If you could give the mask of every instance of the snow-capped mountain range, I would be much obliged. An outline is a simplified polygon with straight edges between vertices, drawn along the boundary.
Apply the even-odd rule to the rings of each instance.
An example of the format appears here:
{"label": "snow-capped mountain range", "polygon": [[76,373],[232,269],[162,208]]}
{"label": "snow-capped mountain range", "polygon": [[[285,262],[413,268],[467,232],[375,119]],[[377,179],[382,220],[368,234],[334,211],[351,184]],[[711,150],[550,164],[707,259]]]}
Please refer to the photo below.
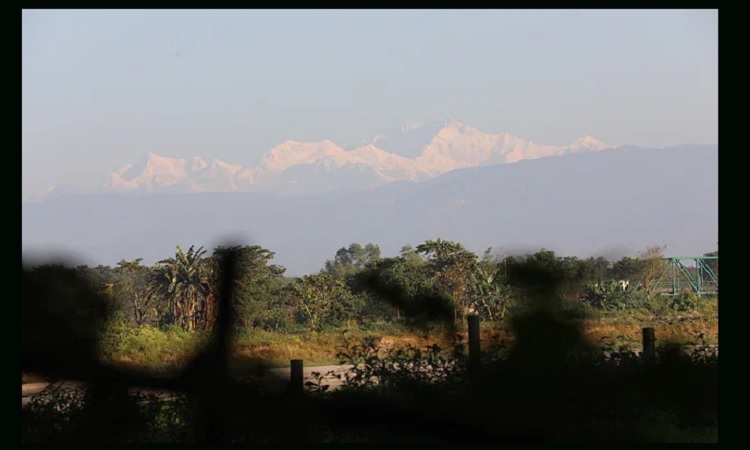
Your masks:
{"label": "snow-capped mountain range", "polygon": [[[89,264],[113,264],[122,259],[142,258],[149,265],[173,253],[177,245],[225,245],[227,237],[269,248],[277,254],[275,262],[289,268],[288,274],[299,275],[316,272],[335,250],[354,242],[379,244],[385,255],[396,255],[404,245],[413,245],[436,238],[459,241],[477,253],[492,245],[508,253],[545,248],[563,255],[626,257],[654,244],[668,245],[668,255],[698,255],[714,250],[718,237],[718,145],[686,145],[658,149],[623,146],[618,148],[456,170],[424,181],[387,183],[369,190],[346,190],[303,196],[262,193],[208,192],[177,195],[154,192],[144,195],[105,193],[86,195],[57,195],[45,201],[27,202],[22,207],[22,248],[31,257],[58,254],[85,257]],[[197,162],[186,160],[173,166],[172,182],[190,172],[211,171]]]}
{"label": "snow-capped mountain range", "polygon": [[566,154],[600,150],[612,147],[590,136],[585,136],[566,146],[541,145],[506,133],[489,134],[454,120],[445,120],[424,125],[408,124],[388,136],[377,136],[352,149],[347,149],[329,140],[309,143],[286,141],[265,153],[256,166],[248,167],[215,159],[207,160],[200,158],[170,158],[151,153],[138,162],[124,167],[111,174],[103,186],[103,191],[114,192],[269,192],[281,194],[319,193],[339,189],[356,189],[369,188],[395,181],[420,181],[430,179],[453,170],[495,164],[514,163],[519,161]]}

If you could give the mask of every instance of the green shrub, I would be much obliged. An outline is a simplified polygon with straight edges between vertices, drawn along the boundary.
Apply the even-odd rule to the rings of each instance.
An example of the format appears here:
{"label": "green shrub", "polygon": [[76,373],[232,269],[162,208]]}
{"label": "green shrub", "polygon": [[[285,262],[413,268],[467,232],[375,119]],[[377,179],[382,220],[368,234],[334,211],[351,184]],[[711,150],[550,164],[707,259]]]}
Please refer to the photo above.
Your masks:
{"label": "green shrub", "polygon": [[[364,338],[360,339],[347,340],[337,355],[341,364],[353,365],[352,369],[345,376],[337,375],[343,382],[342,388],[346,390],[355,390],[392,387],[407,384],[439,384],[445,386],[454,386],[461,381],[466,372],[466,358],[461,345],[457,345],[452,349],[444,349],[436,344],[420,348],[410,344],[388,350],[382,349],[377,339]],[[320,387],[321,381],[332,374],[320,374],[318,383],[308,383],[308,388],[314,391]]]}
{"label": "green shrub", "polygon": [[206,333],[197,332],[189,333],[179,327],[172,325],[161,328],[146,326],[134,328],[128,328],[121,324],[115,324],[102,339],[100,351],[106,356],[117,358],[125,358],[157,368],[166,368],[172,365],[182,355],[198,350],[208,337]]}
{"label": "green shrub", "polygon": [[687,312],[694,311],[700,308],[701,304],[701,297],[694,293],[690,292],[686,292],[678,295],[670,297],[667,304],[670,309],[676,312]]}
{"label": "green shrub", "polygon": [[643,291],[633,290],[629,288],[623,288],[615,279],[608,282],[598,283],[587,286],[583,295],[583,301],[595,309],[607,310],[611,311],[620,310],[636,309],[644,307],[648,304],[648,295]]}
{"label": "green shrub", "polygon": [[252,324],[254,328],[258,328],[267,331],[279,332],[288,331],[293,327],[293,323],[290,317],[283,312],[277,309],[268,309],[259,313],[253,320]]}
{"label": "green shrub", "polygon": [[702,297],[695,293],[691,292],[684,292],[674,296],[656,296],[649,300],[646,305],[648,310],[657,315],[668,315],[676,313],[684,313],[693,312],[712,313],[716,312],[717,303],[714,297]]}

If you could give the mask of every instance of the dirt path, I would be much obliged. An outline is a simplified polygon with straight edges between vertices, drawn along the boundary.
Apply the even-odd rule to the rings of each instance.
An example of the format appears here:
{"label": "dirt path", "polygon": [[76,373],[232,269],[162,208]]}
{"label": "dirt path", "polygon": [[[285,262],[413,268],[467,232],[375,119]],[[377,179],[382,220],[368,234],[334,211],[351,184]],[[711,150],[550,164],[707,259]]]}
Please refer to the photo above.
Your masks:
{"label": "dirt path", "polygon": [[[249,380],[259,380],[267,383],[269,387],[274,388],[283,389],[289,381],[291,377],[291,372],[290,368],[276,368],[268,370],[263,376],[249,378]],[[304,382],[312,381],[317,383],[317,378],[313,376],[313,371],[325,376],[330,373],[343,375],[351,366],[337,365],[330,365],[328,366],[323,366],[303,367]],[[22,408],[25,407],[34,395],[38,394],[48,387],[51,383],[41,382],[30,383],[22,384]],[[343,383],[334,376],[326,376],[321,380],[321,384],[330,386],[330,389],[335,389]],[[79,389],[84,389],[84,384],[72,382],[64,382],[64,386],[72,388]]]}

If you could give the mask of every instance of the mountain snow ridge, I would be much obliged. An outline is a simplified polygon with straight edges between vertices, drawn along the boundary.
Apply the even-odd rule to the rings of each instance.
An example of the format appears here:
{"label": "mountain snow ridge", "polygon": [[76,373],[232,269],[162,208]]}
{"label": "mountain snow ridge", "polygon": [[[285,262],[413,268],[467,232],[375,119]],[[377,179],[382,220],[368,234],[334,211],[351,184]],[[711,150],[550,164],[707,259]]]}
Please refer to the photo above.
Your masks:
{"label": "mountain snow ridge", "polygon": [[97,191],[127,193],[166,192],[273,192],[278,194],[305,193],[319,193],[339,189],[363,189],[397,181],[424,181],[454,170],[496,164],[514,163],[519,161],[589,151],[597,151],[612,147],[591,136],[583,136],[567,146],[541,145],[507,133],[495,134],[486,133],[456,120],[449,119],[425,124],[407,123],[389,135],[379,135],[354,148],[346,149],[328,139],[316,142],[285,141],[263,154],[256,166],[248,167],[216,159],[206,160],[200,157],[186,158],[170,158],[151,152],[139,161],[125,166],[111,174]]}

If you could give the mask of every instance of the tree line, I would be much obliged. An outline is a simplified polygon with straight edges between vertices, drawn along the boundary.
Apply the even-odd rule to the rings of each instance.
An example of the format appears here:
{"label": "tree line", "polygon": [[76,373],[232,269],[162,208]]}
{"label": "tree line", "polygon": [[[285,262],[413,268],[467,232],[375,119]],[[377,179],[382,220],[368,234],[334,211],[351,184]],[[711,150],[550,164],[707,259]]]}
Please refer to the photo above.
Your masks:
{"label": "tree line", "polygon": [[[116,310],[116,320],[129,327],[150,326],[177,326],[187,331],[210,330],[214,325],[220,275],[218,262],[229,250],[237,250],[240,257],[233,311],[235,323],[242,327],[278,331],[304,330],[321,331],[326,328],[357,324],[363,326],[410,320],[435,310],[450,311],[454,320],[461,322],[467,313],[477,314],[489,321],[501,321],[512,308],[519,307],[518,286],[544,282],[554,286],[554,295],[564,300],[586,302],[594,307],[608,308],[612,305],[627,305],[633,298],[624,296],[648,295],[627,292],[615,283],[620,280],[647,285],[650,280],[660,275],[663,265],[661,247],[648,247],[635,258],[625,257],[613,262],[601,257],[580,258],[569,256],[562,257],[549,250],[542,249],[532,254],[502,257],[490,247],[479,256],[458,242],[436,239],[427,241],[415,247],[405,245],[395,257],[383,257],[378,245],[353,243],[338,250],[319,272],[299,277],[286,276],[284,267],[273,263],[274,252],[258,245],[215,248],[210,255],[203,247],[177,248],[175,254],[150,266],[142,265],[142,259],[122,260],[113,267],[101,265],[96,267],[78,266],[75,271],[85,276]],[[60,266],[49,264],[35,267],[31,274],[40,281],[51,280],[61,270]],[[551,280],[523,280],[522,268],[535,267],[555,279]],[[717,251],[705,255],[719,256]]]}

